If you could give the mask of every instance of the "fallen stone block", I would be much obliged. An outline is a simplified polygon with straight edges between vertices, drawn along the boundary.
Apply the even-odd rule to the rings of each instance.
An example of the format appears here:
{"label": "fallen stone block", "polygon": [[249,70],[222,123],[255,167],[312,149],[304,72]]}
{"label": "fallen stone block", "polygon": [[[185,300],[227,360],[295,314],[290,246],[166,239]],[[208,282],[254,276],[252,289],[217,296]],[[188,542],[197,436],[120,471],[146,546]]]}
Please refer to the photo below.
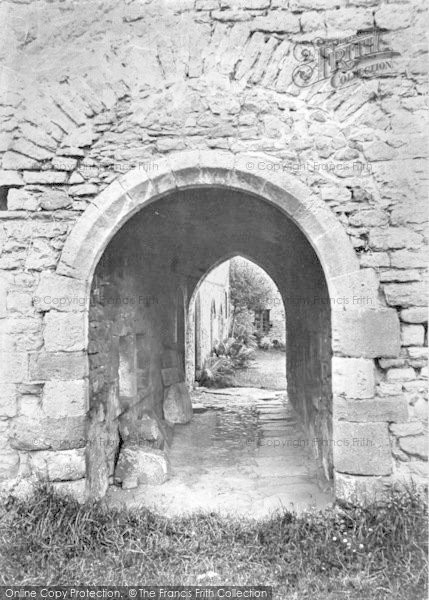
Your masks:
{"label": "fallen stone block", "polygon": [[182,382],[171,385],[164,393],[164,400],[163,407],[165,420],[171,423],[188,423],[192,418],[192,405],[190,395],[186,384]]}
{"label": "fallen stone block", "polygon": [[124,445],[120,451],[118,461],[115,470],[114,478],[117,483],[122,483],[123,488],[128,488],[135,487],[139,485],[158,485],[163,483],[168,479],[170,472],[170,464],[165,452],[155,449],[133,445]]}
{"label": "fallen stone block", "polygon": [[121,437],[123,441],[132,444],[145,446],[149,446],[154,448],[163,449],[165,444],[170,445],[172,437],[172,430],[166,424],[161,421],[153,411],[145,411],[141,417],[136,417],[133,410],[122,414],[119,418],[119,429]]}

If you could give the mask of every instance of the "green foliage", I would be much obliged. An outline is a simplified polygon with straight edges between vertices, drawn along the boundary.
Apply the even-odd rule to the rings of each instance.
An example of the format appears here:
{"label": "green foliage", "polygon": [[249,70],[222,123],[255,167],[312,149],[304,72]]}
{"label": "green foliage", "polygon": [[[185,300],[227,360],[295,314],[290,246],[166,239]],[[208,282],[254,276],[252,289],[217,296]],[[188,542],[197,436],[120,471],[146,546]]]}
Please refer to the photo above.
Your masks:
{"label": "green foliage", "polygon": [[47,488],[40,488],[30,500],[8,500],[0,509],[0,584],[5,585],[127,585],[255,585],[273,585],[275,600],[337,600],[341,597],[353,600],[421,600],[427,596],[427,502],[415,490],[393,491],[385,503],[330,508],[323,511],[312,510],[301,514],[282,510],[266,521],[222,517],[214,513],[170,519],[144,509],[122,510],[109,508],[102,503],[80,505],[60,497]]}
{"label": "green foliage", "polygon": [[205,360],[199,381],[200,384],[206,387],[229,387],[234,385],[234,372],[238,369],[245,369],[254,359],[256,344],[254,340],[246,335],[244,335],[239,338],[230,338],[226,341],[220,343],[214,348],[213,355],[209,357]]}
{"label": "green foliage", "polygon": [[261,269],[252,263],[242,258],[236,258],[231,260],[230,275],[230,300],[236,315],[247,310],[254,311],[265,308],[272,298],[273,291],[268,278]]}

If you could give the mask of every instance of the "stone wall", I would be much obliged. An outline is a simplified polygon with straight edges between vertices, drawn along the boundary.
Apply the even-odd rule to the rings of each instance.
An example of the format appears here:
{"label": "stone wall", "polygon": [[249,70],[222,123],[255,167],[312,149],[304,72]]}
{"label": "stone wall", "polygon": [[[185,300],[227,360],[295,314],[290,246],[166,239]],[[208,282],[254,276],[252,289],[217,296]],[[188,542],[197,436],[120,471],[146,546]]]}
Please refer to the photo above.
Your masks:
{"label": "stone wall", "polygon": [[[0,112],[0,322],[1,342],[0,477],[5,487],[26,485],[32,476],[51,479],[60,487],[83,489],[85,473],[86,415],[89,409],[89,367],[96,373],[95,357],[88,361],[88,315],[92,262],[83,281],[67,266],[78,253],[71,231],[89,229],[98,218],[100,239],[111,238],[142,200],[172,189],[164,158],[174,164],[176,153],[197,152],[175,172],[175,189],[198,179],[200,185],[230,185],[290,206],[284,211],[297,223],[315,249],[327,278],[333,328],[327,333],[325,308],[300,307],[296,328],[288,333],[301,354],[295,365],[322,358],[325,350],[315,347],[314,327],[323,339],[332,338],[333,439],[369,438],[375,445],[370,453],[366,447],[333,448],[337,494],[343,497],[399,478],[424,477],[428,463],[424,432],[427,420],[427,334],[426,287],[427,241],[424,162],[427,152],[424,135],[427,55],[424,43],[424,3],[297,0],[190,0],[117,3],[109,0],[103,3],[2,3],[3,29]],[[344,37],[377,25],[382,31],[382,45],[399,53],[388,72],[358,77],[351,87],[333,87],[329,81],[300,89],[293,82],[297,45],[322,37]],[[136,182],[151,177],[161,191],[133,188],[124,173],[137,166]],[[80,266],[100,258],[104,248],[95,235]],[[215,176],[216,158],[204,158],[209,149],[227,156]],[[283,253],[271,265],[271,274],[282,273]],[[313,288],[303,280],[296,296],[314,294]],[[127,194],[120,207],[108,200]],[[342,301],[335,290],[349,290]],[[317,406],[316,392],[307,400]],[[360,265],[346,274],[346,265]],[[347,236],[351,252],[341,241]],[[288,198],[300,198],[297,206]]]}
{"label": "stone wall", "polygon": [[212,270],[202,282],[195,298],[195,336],[194,347],[189,348],[190,353],[195,352],[195,369],[196,375],[200,371],[206,358],[210,356],[214,346],[227,339],[229,335],[230,315],[229,286],[229,260]]}

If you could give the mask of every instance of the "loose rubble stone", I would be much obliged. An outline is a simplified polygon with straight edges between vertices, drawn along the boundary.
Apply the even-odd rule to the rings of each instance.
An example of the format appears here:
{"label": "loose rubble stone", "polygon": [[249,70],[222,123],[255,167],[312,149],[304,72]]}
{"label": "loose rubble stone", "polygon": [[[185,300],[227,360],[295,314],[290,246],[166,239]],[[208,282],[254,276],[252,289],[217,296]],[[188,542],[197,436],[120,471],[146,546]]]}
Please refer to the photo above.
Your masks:
{"label": "loose rubble stone", "polygon": [[166,389],[163,406],[165,420],[171,423],[186,423],[190,421],[192,417],[192,404],[188,389],[185,383],[175,383]]}
{"label": "loose rubble stone", "polygon": [[115,471],[115,480],[122,483],[124,488],[136,487],[139,485],[158,485],[163,483],[168,479],[170,472],[170,465],[166,454],[160,450],[143,447],[129,445],[124,445],[121,449]]}

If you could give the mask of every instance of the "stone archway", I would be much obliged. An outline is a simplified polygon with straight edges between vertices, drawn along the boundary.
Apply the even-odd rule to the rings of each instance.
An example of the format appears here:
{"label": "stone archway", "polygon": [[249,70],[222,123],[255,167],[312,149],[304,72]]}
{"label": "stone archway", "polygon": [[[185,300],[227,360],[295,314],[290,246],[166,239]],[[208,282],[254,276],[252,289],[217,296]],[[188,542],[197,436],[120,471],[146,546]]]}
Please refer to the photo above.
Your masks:
{"label": "stone archway", "polygon": [[[85,297],[88,302],[79,306],[80,312],[73,312],[73,324],[83,350],[87,352],[89,296],[92,279],[97,264],[110,240],[133,215],[160,198],[177,191],[195,188],[211,188],[237,190],[274,206],[299,228],[314,250],[323,271],[330,299],[336,299],[331,311],[333,427],[332,434],[333,457],[338,496],[344,495],[346,488],[360,490],[368,484],[368,477],[387,476],[393,471],[386,410],[382,402],[375,400],[375,358],[397,356],[399,349],[399,324],[395,310],[384,308],[378,300],[378,283],[372,271],[360,270],[357,257],[342,226],[320,199],[293,176],[281,170],[281,163],[260,155],[246,156],[214,151],[197,152],[193,151],[170,156],[159,161],[154,176],[137,169],[116,180],[98,196],[76,224],[65,244],[56,273],[43,276],[37,295],[43,298],[54,288],[60,286],[71,296]],[[270,172],[254,169],[260,160],[280,167]],[[88,383],[84,378],[80,383],[88,406]],[[373,299],[370,307],[362,305],[357,299],[366,297]],[[366,448],[354,440],[367,439]],[[46,310],[48,319],[51,306],[47,305]]]}

